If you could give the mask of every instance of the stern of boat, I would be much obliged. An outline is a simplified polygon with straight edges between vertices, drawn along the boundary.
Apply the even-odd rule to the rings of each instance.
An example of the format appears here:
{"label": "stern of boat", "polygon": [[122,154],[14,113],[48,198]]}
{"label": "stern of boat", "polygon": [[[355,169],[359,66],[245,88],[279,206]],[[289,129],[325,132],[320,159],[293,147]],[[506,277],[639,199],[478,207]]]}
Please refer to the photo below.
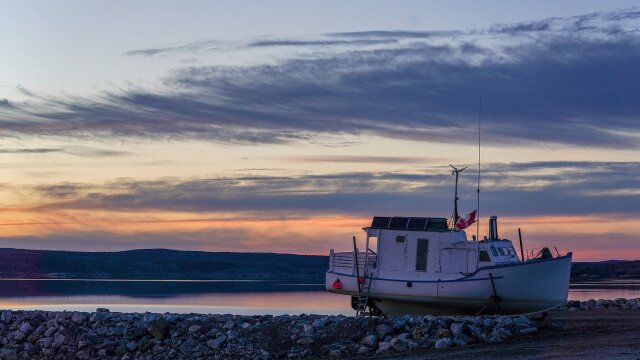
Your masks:
{"label": "stern of boat", "polygon": [[365,275],[371,277],[375,271],[377,259],[376,255],[372,253],[358,252],[356,257],[356,252],[336,252],[331,248],[329,256],[329,269],[326,273],[325,280],[325,289],[329,292],[353,296],[358,296],[358,277],[363,278]]}

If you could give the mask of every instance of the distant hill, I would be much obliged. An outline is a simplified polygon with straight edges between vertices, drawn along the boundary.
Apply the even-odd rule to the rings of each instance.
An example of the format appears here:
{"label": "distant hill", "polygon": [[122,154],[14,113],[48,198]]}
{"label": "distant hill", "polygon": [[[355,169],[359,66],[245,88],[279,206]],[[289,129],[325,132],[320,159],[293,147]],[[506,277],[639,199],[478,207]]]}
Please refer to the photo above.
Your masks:
{"label": "distant hill", "polygon": [[[0,248],[0,278],[33,278],[144,279],[180,279],[203,280],[207,279],[252,280],[286,280],[324,282],[324,273],[328,268],[328,256],[322,256],[268,253],[243,253],[221,252],[184,251],[161,249],[134,250],[117,252],[87,252],[32,250]],[[632,261],[609,260],[600,262],[573,262],[571,280],[578,281],[609,279],[625,279],[640,278],[640,260]]]}
{"label": "distant hill", "polygon": [[627,261],[617,260],[607,260],[609,261],[595,262],[573,262],[571,276],[572,281],[600,280],[601,279],[640,279],[640,260]]}
{"label": "distant hill", "polygon": [[117,252],[85,252],[32,250],[1,248],[0,253],[0,278],[85,278],[108,279],[191,279],[195,280],[212,279],[310,280],[324,282],[324,271],[328,268],[328,256],[320,256],[267,253],[242,253],[220,252],[186,251],[159,249],[134,250]]}

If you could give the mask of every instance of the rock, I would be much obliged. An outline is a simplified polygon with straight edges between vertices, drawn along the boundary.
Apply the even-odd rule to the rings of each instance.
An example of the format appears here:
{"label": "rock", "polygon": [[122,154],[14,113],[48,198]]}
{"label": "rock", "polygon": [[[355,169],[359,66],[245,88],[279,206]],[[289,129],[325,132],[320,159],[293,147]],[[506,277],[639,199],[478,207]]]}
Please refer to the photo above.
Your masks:
{"label": "rock", "polygon": [[395,330],[399,330],[399,331],[403,330],[406,325],[406,319],[402,318],[398,318],[400,319],[396,319],[393,323],[393,329]]}
{"label": "rock", "polygon": [[523,335],[528,334],[534,333],[537,332],[537,328],[535,327],[530,327],[528,328],[520,329],[518,332]]}
{"label": "rock", "polygon": [[53,341],[53,338],[51,337],[45,337],[47,338],[43,338],[40,342],[41,346],[46,349],[50,348]]}
{"label": "rock", "polygon": [[378,343],[378,337],[374,334],[370,335],[369,335],[362,339],[362,344],[369,347],[375,347]]}
{"label": "rock", "polygon": [[76,312],[72,315],[71,320],[75,323],[81,323],[85,321],[86,319],[85,315]]}
{"label": "rock", "polygon": [[58,333],[54,336],[53,341],[51,344],[51,348],[56,349],[60,347],[63,343],[65,339],[65,336],[59,333]]}
{"label": "rock", "polygon": [[304,324],[303,327],[303,331],[308,334],[310,334],[314,332],[314,327],[310,325],[306,324]]}
{"label": "rock", "polygon": [[342,356],[342,351],[340,350],[330,350],[329,355],[329,356],[334,357],[338,357]]}
{"label": "rock", "polygon": [[130,351],[134,351],[138,346],[138,345],[135,341],[131,341],[126,344],[126,348]]}
{"label": "rock", "polygon": [[361,355],[369,353],[370,349],[366,346],[363,345],[359,347],[357,353]]}
{"label": "rock", "polygon": [[234,321],[230,320],[226,322],[223,327],[224,330],[229,330],[233,329],[236,325]]}
{"label": "rock", "polygon": [[180,345],[179,349],[182,354],[186,356],[186,355],[190,355],[199,344],[200,343],[194,340],[186,340]]}
{"label": "rock", "polygon": [[320,329],[325,327],[327,322],[326,321],[326,320],[321,319],[317,319],[312,322],[311,326],[317,329]]}
{"label": "rock", "polygon": [[207,341],[207,346],[212,349],[218,349],[226,340],[226,336],[223,335],[215,339]]}
{"label": "rock", "polygon": [[482,337],[483,333],[483,332],[481,328],[475,325],[468,325],[466,326],[467,332],[468,334],[477,339]]}
{"label": "rock", "polygon": [[86,351],[77,351],[75,355],[77,359],[82,360],[86,360],[90,358],[90,356],[88,352]]}
{"label": "rock", "polygon": [[508,339],[512,336],[512,333],[507,329],[503,327],[497,327],[490,335],[489,342],[495,343],[496,342],[502,342]]}
{"label": "rock", "polygon": [[27,334],[33,329],[33,328],[30,323],[25,321],[20,327],[19,329],[20,331],[21,332],[26,335]]}
{"label": "rock", "polygon": [[315,341],[312,338],[308,337],[303,337],[297,341],[298,344],[303,345],[308,345],[313,343]]}
{"label": "rock", "polygon": [[378,347],[377,353],[378,352],[384,352],[389,350],[391,345],[390,346],[390,342],[379,342]]}
{"label": "rock", "polygon": [[436,341],[434,347],[437,349],[449,348],[450,347],[453,345],[453,341],[449,338],[445,337],[446,338],[441,338]]}
{"label": "rock", "polygon": [[109,312],[108,311],[104,311],[102,312],[97,312],[91,315],[89,319],[89,321],[94,322],[101,322],[106,320],[111,316]]}
{"label": "rock", "polygon": [[21,341],[27,336],[24,333],[18,330],[18,331],[15,332],[13,338],[16,341]]}
{"label": "rock", "polygon": [[390,343],[391,347],[395,350],[399,352],[403,352],[407,351],[408,347],[406,341],[398,337],[397,337],[393,339],[392,339]]}
{"label": "rock", "polygon": [[0,313],[0,321],[6,324],[7,324],[11,321],[12,317],[12,311],[10,310],[5,310]]}
{"label": "rock", "polygon": [[110,311],[109,309],[105,308],[97,308],[96,311],[98,313],[109,313]]}
{"label": "rock", "polygon": [[376,327],[376,331],[379,338],[383,339],[384,338],[388,335],[393,333],[393,330],[389,325],[385,324],[381,324]]}
{"label": "rock", "polygon": [[9,360],[16,360],[18,359],[18,355],[16,351],[11,349],[3,348],[1,348],[0,351],[0,359]]}
{"label": "rock", "polygon": [[201,328],[201,326],[197,325],[192,325],[188,328],[188,332],[191,333],[196,333],[200,332]]}
{"label": "rock", "polygon": [[436,336],[439,338],[451,338],[452,336],[452,334],[450,330],[445,328],[441,328],[437,330]]}
{"label": "rock", "polygon": [[454,338],[452,343],[459,347],[465,346],[467,342],[465,339],[461,338]]}
{"label": "rock", "polygon": [[452,332],[453,337],[458,337],[462,334],[464,325],[461,323],[452,323],[450,328],[451,334]]}
{"label": "rock", "polygon": [[163,318],[158,318],[152,321],[148,331],[150,335],[159,340],[163,340],[167,336],[169,332],[169,325],[168,321]]}

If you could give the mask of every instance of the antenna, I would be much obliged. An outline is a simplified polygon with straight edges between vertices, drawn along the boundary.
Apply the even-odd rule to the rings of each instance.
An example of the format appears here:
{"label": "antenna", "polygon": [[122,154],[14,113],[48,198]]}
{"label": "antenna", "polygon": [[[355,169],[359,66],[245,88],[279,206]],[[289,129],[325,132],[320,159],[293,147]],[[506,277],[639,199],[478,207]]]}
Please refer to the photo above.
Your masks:
{"label": "antenna", "polygon": [[479,111],[478,116],[478,165],[477,188],[477,211],[476,218],[477,216],[476,223],[476,240],[480,239],[479,238],[480,214],[480,192],[481,170],[481,132],[482,110],[482,106],[483,104],[482,99],[482,95],[480,95]]}
{"label": "antenna", "polygon": [[459,198],[458,197],[458,183],[459,173],[460,173],[468,167],[465,167],[461,169],[459,169],[450,164],[448,165],[453,168],[452,175],[455,175],[455,189],[454,204],[453,225],[455,228],[455,225],[458,221],[459,217],[458,212],[458,208],[457,203]]}

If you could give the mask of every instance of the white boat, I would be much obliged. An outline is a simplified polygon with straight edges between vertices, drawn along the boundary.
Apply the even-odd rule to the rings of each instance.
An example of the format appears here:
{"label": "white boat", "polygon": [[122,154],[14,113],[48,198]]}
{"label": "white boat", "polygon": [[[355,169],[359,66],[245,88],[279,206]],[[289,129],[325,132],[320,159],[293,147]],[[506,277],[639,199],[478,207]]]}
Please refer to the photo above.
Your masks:
{"label": "white boat", "polygon": [[454,221],[450,222],[445,218],[419,217],[374,217],[370,226],[363,228],[366,235],[365,251],[358,251],[354,237],[354,252],[336,252],[331,248],[329,269],[326,273],[326,291],[351,296],[352,306],[358,315],[439,314],[521,314],[545,311],[567,302],[572,253],[554,255],[547,247],[525,259],[522,247],[520,259],[510,239],[499,239],[497,218],[493,215],[489,222],[489,236],[482,240],[468,239],[465,230],[459,230],[454,227],[459,218],[457,212],[457,182]]}

